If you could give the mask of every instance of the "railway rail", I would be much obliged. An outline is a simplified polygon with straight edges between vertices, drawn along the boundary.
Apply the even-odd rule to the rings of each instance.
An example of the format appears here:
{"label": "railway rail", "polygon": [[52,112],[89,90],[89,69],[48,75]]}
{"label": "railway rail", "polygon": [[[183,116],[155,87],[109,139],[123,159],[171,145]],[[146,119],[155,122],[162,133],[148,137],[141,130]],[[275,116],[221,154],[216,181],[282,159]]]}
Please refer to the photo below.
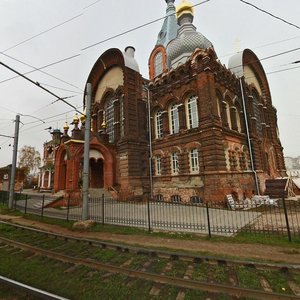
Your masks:
{"label": "railway rail", "polygon": [[[200,290],[209,293],[230,295],[232,299],[241,297],[255,299],[300,299],[298,284],[293,281],[293,275],[299,276],[300,269],[299,265],[267,263],[248,261],[233,260],[208,256],[203,256],[149,249],[87,239],[72,237],[13,224],[1,220],[0,224],[7,229],[0,232],[0,244],[1,248],[9,247],[32,253],[70,264],[84,266],[94,270],[100,270],[109,273],[122,274],[132,279],[136,278],[146,280],[152,283],[177,287],[184,289]],[[233,271],[239,268],[245,268],[259,277],[262,284],[262,289],[254,289],[239,285],[236,275]],[[290,290],[289,294],[274,292],[263,275],[265,271],[274,272],[286,277],[289,284]],[[209,273],[211,268],[215,266],[225,269],[228,277],[228,285],[211,279],[203,280],[203,274],[199,274],[205,270]],[[103,261],[102,251],[111,251],[117,254],[110,254],[110,260]],[[159,258],[164,262],[163,267],[159,268],[153,267]]]}

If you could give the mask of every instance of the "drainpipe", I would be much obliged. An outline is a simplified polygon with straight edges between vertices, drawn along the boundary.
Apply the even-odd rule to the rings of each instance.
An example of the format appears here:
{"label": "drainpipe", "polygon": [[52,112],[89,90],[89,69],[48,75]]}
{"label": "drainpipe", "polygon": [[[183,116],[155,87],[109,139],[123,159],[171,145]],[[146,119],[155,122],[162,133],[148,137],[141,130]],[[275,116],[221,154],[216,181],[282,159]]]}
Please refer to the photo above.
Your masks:
{"label": "drainpipe", "polygon": [[152,139],[151,120],[151,115],[150,96],[150,92],[149,88],[145,85],[144,88],[147,92],[147,100],[148,116],[148,120],[149,138],[149,171],[150,189],[150,199],[153,200],[153,185],[152,168],[152,157],[153,153],[152,148]]}
{"label": "drainpipe", "polygon": [[255,184],[256,188],[257,195],[260,195],[259,185],[258,182],[258,178],[257,173],[254,166],[254,162],[252,148],[249,130],[247,115],[245,103],[244,91],[243,86],[242,78],[240,78],[240,84],[242,99],[244,116],[245,122],[247,139],[250,157],[251,167],[251,169],[254,175]]}

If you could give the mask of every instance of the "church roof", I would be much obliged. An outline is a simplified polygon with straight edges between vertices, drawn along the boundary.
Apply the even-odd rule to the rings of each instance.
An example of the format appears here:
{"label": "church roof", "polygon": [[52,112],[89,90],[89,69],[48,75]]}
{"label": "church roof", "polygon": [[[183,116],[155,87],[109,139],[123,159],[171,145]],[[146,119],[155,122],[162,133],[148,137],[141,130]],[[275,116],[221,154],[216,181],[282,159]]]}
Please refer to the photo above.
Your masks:
{"label": "church roof", "polygon": [[167,46],[167,62],[168,68],[176,68],[180,64],[185,62],[197,48],[204,49],[210,48],[214,45],[201,33],[196,31],[196,27],[192,24],[194,15],[193,8],[192,4],[186,1],[183,1],[177,9],[177,14],[179,27],[177,37],[170,42]]}
{"label": "church roof", "polygon": [[157,40],[156,45],[161,45],[165,47],[166,47],[169,42],[177,36],[177,31],[178,27],[176,15],[176,9],[174,5],[175,0],[166,0],[167,4],[166,17],[160,32],[159,32]]}

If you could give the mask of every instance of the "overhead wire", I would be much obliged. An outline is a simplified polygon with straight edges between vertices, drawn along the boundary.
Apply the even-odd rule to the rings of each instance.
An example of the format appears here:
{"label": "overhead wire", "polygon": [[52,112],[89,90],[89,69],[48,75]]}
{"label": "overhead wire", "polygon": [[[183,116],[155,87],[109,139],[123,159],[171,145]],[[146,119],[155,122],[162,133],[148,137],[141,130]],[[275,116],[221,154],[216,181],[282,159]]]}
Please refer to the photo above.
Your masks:
{"label": "overhead wire", "polygon": [[82,13],[81,13],[67,20],[52,27],[37,34],[18,43],[12,46],[11,46],[4,50],[2,50],[2,52],[6,52],[17,47],[18,46],[23,44],[29,41],[30,41],[35,38],[51,31],[61,26],[78,18],[82,16],[84,14]]}
{"label": "overhead wire", "polygon": [[[300,38],[300,36],[296,36],[291,38],[290,38],[277,41],[268,43],[266,44],[260,45],[253,47],[250,48],[253,50],[258,49],[270,46],[281,43],[293,40],[293,39],[297,39]],[[230,52],[232,53],[230,53],[225,54],[217,57],[222,58],[234,55],[238,52]]]}
{"label": "overhead wire", "polygon": [[[76,54],[57,61],[51,63],[39,68],[37,68],[18,59],[12,57],[8,55],[1,52],[0,53],[22,64],[30,67],[35,69],[21,74],[26,75],[27,75],[32,73],[38,71],[57,80],[62,82],[66,84],[76,88],[82,91],[80,88],[66,81],[48,73],[44,71],[41,70],[57,64],[67,61],[80,56],[80,54]],[[11,80],[20,77],[18,76],[13,76],[13,77],[0,81],[0,84]]]}
{"label": "overhead wire", "polygon": [[251,6],[260,11],[271,16],[272,17],[277,19],[285,23],[298,29],[300,29],[300,26],[297,25],[288,21],[287,21],[284,19],[275,15],[272,13],[270,13],[270,12],[258,7],[258,6],[255,5],[251,3],[244,0],[240,0],[240,2],[241,2],[250,6]]}
{"label": "overhead wire", "polygon": [[59,100],[63,102],[74,109],[76,111],[80,113],[75,106],[74,106],[68,102],[63,98],[60,97],[44,87],[39,83],[32,80],[19,72],[12,68],[0,61],[0,64],[7,68],[8,69],[22,77],[28,81],[32,83],[41,89],[45,91],[55,97]]}
{"label": "overhead wire", "polygon": [[92,6],[104,0],[98,0],[90,4],[83,8],[84,9],[90,8]]}
{"label": "overhead wire", "polygon": [[[297,51],[299,51],[300,49],[300,47],[299,47],[297,48],[296,48],[285,51],[271,55],[264,57],[260,59],[256,59],[251,61],[251,63],[258,62],[270,59],[276,57],[287,54]],[[231,70],[237,68],[244,66],[241,64],[234,66],[230,68]]]}
{"label": "overhead wire", "polygon": [[[99,42],[89,46],[82,49],[81,49],[82,51],[86,49],[90,48],[104,42],[115,38],[130,32],[146,26],[166,18],[167,17],[163,17],[152,21],[136,27],[130,30],[109,38],[105,40]],[[204,1],[194,5],[192,6],[197,6],[205,3],[210,1],[211,0],[208,0]],[[284,53],[281,54],[277,54],[269,57],[263,58],[265,59],[269,59],[269,58],[284,54]],[[101,0],[100,1],[96,1],[90,5],[84,8],[87,8],[101,1]],[[79,54],[76,55],[68,58],[71,59],[81,55]],[[295,49],[285,52],[286,53],[288,53],[292,51],[298,50],[299,49]],[[58,100],[62,100],[61,98],[56,96]],[[57,62],[52,64],[60,63],[61,61]],[[53,29],[57,27],[59,26],[54,26]],[[43,67],[44,68],[48,67],[50,65]],[[55,88],[56,87],[50,86],[51,87]],[[76,108],[72,106],[75,110]],[[46,33],[47,31],[43,32]],[[10,50],[8,49],[7,49],[5,50]],[[31,70],[30,74],[32,72]],[[62,22],[61,25],[63,24]]]}
{"label": "overhead wire", "polygon": [[[85,47],[80,50],[83,51],[84,51],[98,45],[114,39],[121,36],[125,35],[129,33],[137,30],[155,23],[159,21],[163,20],[167,18],[171,15],[176,15],[176,13],[173,13],[167,16],[161,17],[143,24],[130,29],[123,32],[110,37]],[[194,5],[191,6],[194,7],[207,3],[211,0],[206,0],[204,1],[203,1]]]}

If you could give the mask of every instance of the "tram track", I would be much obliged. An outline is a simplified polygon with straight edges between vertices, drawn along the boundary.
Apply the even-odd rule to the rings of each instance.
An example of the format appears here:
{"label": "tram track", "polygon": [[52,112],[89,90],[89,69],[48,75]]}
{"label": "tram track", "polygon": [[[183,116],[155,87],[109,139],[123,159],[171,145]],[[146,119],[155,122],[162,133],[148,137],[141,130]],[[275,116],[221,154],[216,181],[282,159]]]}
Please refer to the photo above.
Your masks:
{"label": "tram track", "polygon": [[[7,232],[2,231],[0,234],[0,246],[19,250],[29,252],[35,255],[47,257],[47,258],[77,266],[84,266],[93,270],[105,271],[109,274],[113,273],[122,274],[132,279],[136,278],[145,280],[156,284],[173,286],[185,289],[200,290],[209,293],[231,295],[233,299],[242,297],[256,299],[300,299],[299,296],[292,293],[288,294],[284,294],[262,290],[248,288],[237,286],[235,275],[232,275],[233,268],[238,267],[248,268],[257,272],[264,270],[281,272],[289,276],[295,272],[298,274],[300,269],[298,265],[277,264],[221,259],[215,257],[201,256],[154,250],[92,240],[72,237],[4,222],[0,222],[3,225],[7,227]],[[232,282],[234,284],[223,284],[216,282],[196,280],[197,276],[193,278],[193,275],[202,263],[224,267],[230,269],[228,282]],[[113,264],[106,261],[101,261],[101,250],[117,252],[117,255],[110,254],[115,260]],[[153,263],[159,258],[165,262],[164,266],[158,270],[154,271]],[[141,263],[137,264],[135,263],[141,259]],[[176,269],[176,264],[181,266]],[[17,232],[21,230],[21,235]],[[98,251],[96,256],[94,251]],[[4,237],[5,233],[8,237]],[[297,295],[297,287],[295,290]]]}
{"label": "tram track", "polygon": [[[266,262],[261,262],[250,260],[241,260],[231,259],[205,255],[197,255],[178,252],[166,251],[156,249],[152,249],[141,247],[136,247],[123,244],[109,242],[76,237],[68,235],[64,235],[34,228],[15,224],[8,222],[4,221],[0,221],[0,224],[11,226],[17,228],[21,230],[25,230],[38,233],[47,237],[52,237],[56,239],[60,239],[66,241],[73,241],[87,244],[91,246],[98,247],[105,249],[109,249],[117,251],[126,253],[130,253],[142,255],[146,255],[150,257],[157,257],[175,260],[181,260],[189,262],[194,262],[198,263],[205,262],[215,264],[219,264],[231,266],[237,265],[240,266],[244,266],[261,270],[299,270],[300,273],[300,264],[290,264]],[[36,241],[39,243],[41,241]]]}

